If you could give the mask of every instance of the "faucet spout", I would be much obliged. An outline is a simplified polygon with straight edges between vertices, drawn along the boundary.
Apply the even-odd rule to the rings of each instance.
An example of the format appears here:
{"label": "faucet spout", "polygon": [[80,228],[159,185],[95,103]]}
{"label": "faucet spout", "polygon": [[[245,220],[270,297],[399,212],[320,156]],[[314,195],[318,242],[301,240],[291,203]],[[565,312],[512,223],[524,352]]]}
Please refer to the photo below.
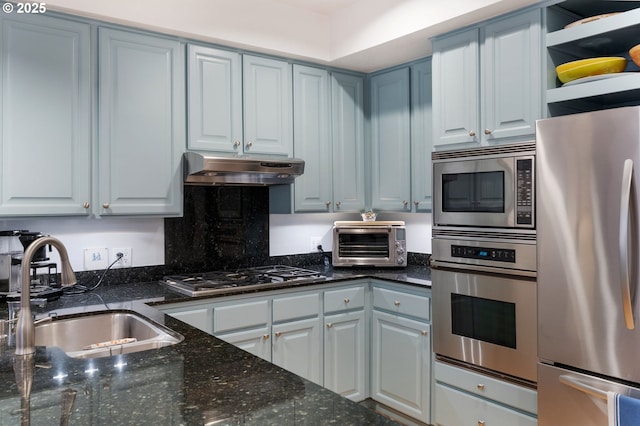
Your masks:
{"label": "faucet spout", "polygon": [[15,354],[18,356],[28,356],[35,353],[35,327],[31,312],[30,303],[30,272],[28,266],[31,262],[37,250],[46,245],[50,245],[56,248],[59,253],[61,262],[61,282],[62,286],[73,286],[77,281],[74,272],[70,264],[67,251],[65,247],[61,241],[53,237],[47,236],[37,239],[28,245],[24,253],[22,262],[23,266],[21,272],[21,292],[20,296],[21,306],[15,333],[16,337],[16,349]]}

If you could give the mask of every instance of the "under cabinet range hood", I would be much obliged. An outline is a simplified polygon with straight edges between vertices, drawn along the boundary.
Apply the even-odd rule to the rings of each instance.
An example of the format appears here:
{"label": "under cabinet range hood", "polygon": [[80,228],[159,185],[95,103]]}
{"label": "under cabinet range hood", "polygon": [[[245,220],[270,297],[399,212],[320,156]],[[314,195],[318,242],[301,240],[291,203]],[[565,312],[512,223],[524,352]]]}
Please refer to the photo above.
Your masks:
{"label": "under cabinet range hood", "polygon": [[260,186],[283,184],[291,184],[297,176],[303,174],[305,164],[304,160],[289,157],[262,155],[237,155],[233,156],[209,155],[193,152],[184,153],[185,166],[185,185],[227,185]]}

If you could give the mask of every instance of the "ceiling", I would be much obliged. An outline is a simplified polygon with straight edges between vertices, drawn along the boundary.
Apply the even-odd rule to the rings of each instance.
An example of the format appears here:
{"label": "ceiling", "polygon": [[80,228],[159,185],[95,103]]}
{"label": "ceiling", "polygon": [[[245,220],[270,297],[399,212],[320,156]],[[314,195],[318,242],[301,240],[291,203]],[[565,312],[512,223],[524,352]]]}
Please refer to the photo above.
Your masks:
{"label": "ceiling", "polygon": [[297,59],[362,72],[371,72],[431,55],[431,37],[523,7],[546,0],[272,0],[148,0],[47,0],[47,9],[89,17],[119,24],[134,26],[190,39],[261,53]]}

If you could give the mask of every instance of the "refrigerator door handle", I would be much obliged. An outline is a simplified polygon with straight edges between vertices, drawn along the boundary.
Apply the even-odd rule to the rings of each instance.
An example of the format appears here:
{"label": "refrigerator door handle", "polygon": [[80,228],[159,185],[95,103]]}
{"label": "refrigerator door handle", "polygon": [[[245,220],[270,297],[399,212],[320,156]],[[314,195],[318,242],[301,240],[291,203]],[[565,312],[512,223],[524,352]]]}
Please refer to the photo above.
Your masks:
{"label": "refrigerator door handle", "polygon": [[632,308],[631,295],[631,290],[629,274],[629,260],[628,245],[629,231],[628,227],[629,223],[629,212],[631,200],[631,189],[633,170],[633,161],[627,158],[624,163],[621,192],[620,207],[619,232],[619,256],[621,280],[622,300],[622,304],[626,327],[631,330],[635,328]]}
{"label": "refrigerator door handle", "polygon": [[559,375],[559,381],[563,384],[578,390],[579,391],[600,399],[607,400],[607,392],[586,384],[582,382],[577,379],[573,378],[568,375]]}

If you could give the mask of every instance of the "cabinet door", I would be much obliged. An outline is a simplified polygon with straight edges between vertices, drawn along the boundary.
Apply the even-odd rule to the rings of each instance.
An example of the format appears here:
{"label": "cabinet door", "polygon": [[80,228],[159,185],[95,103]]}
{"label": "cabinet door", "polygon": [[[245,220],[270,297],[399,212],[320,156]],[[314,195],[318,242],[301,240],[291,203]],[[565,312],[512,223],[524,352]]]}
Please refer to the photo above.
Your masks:
{"label": "cabinet door", "polygon": [[294,98],[294,156],[305,160],[305,169],[304,174],[296,179],[294,185],[294,201],[295,211],[300,212],[309,211],[322,212],[331,210],[332,191],[331,160],[331,141],[329,131],[329,76],[328,71],[310,67],[294,65]]}
{"label": "cabinet door", "polygon": [[413,207],[416,212],[432,211],[432,177],[431,154],[433,148],[432,81],[431,58],[412,65],[410,69],[411,73],[411,162],[412,180],[411,182]]}
{"label": "cabinet door", "polygon": [[267,327],[260,328],[244,331],[221,334],[217,334],[216,337],[265,360],[271,361],[271,348],[269,328]]}
{"label": "cabinet door", "polygon": [[409,68],[407,67],[376,75],[371,78],[371,134],[372,162],[371,166],[372,206],[373,210],[400,211],[410,211],[410,116],[409,93]]}
{"label": "cabinet door", "polygon": [[199,46],[188,45],[188,149],[234,153],[242,150],[242,82],[241,57],[239,53]]}
{"label": "cabinet door", "polygon": [[441,38],[433,41],[433,86],[434,144],[437,149],[446,149],[452,145],[463,143],[476,144],[480,143],[479,134],[479,100],[479,32],[477,28]]}
{"label": "cabinet door", "polygon": [[542,115],[541,43],[540,10],[532,10],[528,12],[490,23],[483,27],[484,39],[481,47],[482,69],[481,101],[482,105],[483,138],[496,141],[507,138],[526,137],[534,138],[535,132],[535,123]]}
{"label": "cabinet door", "polygon": [[380,312],[374,310],[372,336],[371,395],[373,399],[412,417],[428,423],[430,419],[431,347],[430,324],[416,321]]}
{"label": "cabinet door", "polygon": [[361,212],[365,206],[365,179],[364,142],[363,81],[362,77],[338,73],[332,73],[331,84],[331,109],[332,149],[333,205],[334,212]]}
{"label": "cabinet door", "polygon": [[321,323],[319,318],[313,318],[304,320],[289,322],[272,326],[273,343],[272,344],[272,362],[277,365],[283,368],[309,380],[322,385],[322,361],[321,338],[320,329]]}
{"label": "cabinet door", "polygon": [[184,56],[181,44],[173,40],[109,29],[99,28],[99,193],[100,215],[147,214],[175,215],[182,212],[182,188],[181,157],[185,147]]}
{"label": "cabinet door", "polygon": [[0,19],[0,154],[0,216],[41,215],[82,215],[90,213],[90,172],[91,168],[90,145],[91,140],[90,129],[90,25],[50,17],[29,15],[23,18],[16,15]]}
{"label": "cabinet door", "polygon": [[175,310],[171,309],[164,311],[166,314],[171,316],[192,326],[213,335],[211,311],[207,307],[192,308],[188,308],[179,308]]}
{"label": "cabinet door", "polygon": [[364,311],[353,311],[324,317],[325,326],[324,333],[324,386],[333,391],[345,397],[355,401],[361,401],[366,398],[365,379],[365,318]]}
{"label": "cabinet door", "polygon": [[291,155],[292,149],[292,123],[291,119],[292,97],[291,93],[292,79],[291,65],[286,62],[266,58],[243,55],[244,116],[244,152],[252,153]]}

